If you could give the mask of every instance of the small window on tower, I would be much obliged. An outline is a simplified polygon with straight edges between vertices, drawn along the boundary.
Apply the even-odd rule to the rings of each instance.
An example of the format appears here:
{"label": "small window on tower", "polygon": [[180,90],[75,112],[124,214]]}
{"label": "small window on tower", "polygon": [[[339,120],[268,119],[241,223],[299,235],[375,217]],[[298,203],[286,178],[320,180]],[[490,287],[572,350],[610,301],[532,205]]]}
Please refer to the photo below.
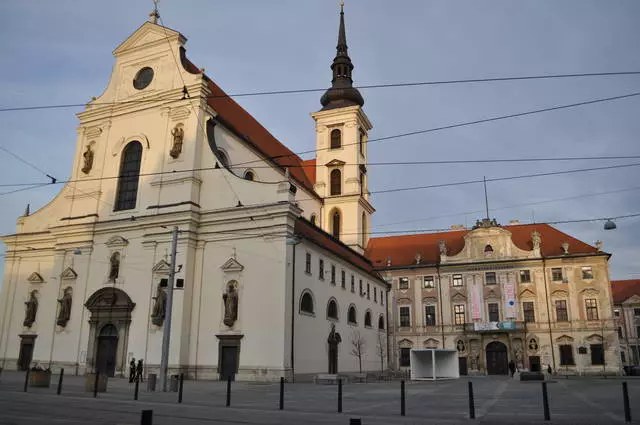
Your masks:
{"label": "small window on tower", "polygon": [[339,129],[335,129],[331,131],[330,136],[330,148],[332,149],[336,149],[341,148],[341,132]]}
{"label": "small window on tower", "polygon": [[342,181],[341,172],[339,169],[335,169],[331,171],[330,176],[330,195],[334,196],[337,195],[341,195],[341,185]]}

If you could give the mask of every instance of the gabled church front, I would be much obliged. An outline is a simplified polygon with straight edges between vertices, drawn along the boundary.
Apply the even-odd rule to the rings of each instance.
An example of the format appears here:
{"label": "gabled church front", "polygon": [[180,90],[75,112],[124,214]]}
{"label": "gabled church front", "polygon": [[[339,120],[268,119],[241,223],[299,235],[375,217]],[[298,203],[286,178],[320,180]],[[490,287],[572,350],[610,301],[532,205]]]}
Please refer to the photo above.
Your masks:
{"label": "gabled church front", "polygon": [[357,340],[364,348],[362,370],[386,368],[386,354],[380,358],[380,345],[386,353],[386,311],[388,287],[364,256],[373,210],[367,189],[367,135],[372,126],[363,110],[364,99],[352,85],[353,66],[347,52],[344,14],[341,10],[332,86],[321,98],[322,109],[312,114],[316,124],[317,157],[306,162],[290,151],[186,57],[184,35],[157,24],[156,14],[113,51],[115,63],[107,88],[78,114],[79,124],[71,181],[43,209],[18,219],[16,233],[2,238],[7,246],[0,318],[2,367],[24,369],[35,363],[82,373],[98,370],[111,375],[125,373],[132,358],[143,359],[149,373],[159,368],[165,317],[172,227],[179,227],[169,360],[170,373],[184,372],[194,378],[276,379],[280,377],[307,377],[320,373],[351,373],[360,371],[359,359],[349,353]]}

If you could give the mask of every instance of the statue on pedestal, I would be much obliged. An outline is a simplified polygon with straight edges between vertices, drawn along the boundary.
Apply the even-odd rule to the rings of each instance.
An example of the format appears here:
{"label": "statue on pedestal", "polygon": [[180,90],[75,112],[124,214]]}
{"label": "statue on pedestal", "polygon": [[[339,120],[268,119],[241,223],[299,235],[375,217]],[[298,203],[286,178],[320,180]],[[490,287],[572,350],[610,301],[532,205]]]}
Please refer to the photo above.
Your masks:
{"label": "statue on pedestal", "polygon": [[23,326],[27,327],[31,327],[35,321],[37,313],[38,307],[38,301],[36,296],[38,292],[36,289],[30,292],[29,300],[25,302],[26,310],[25,314],[25,318],[23,322]]}
{"label": "statue on pedestal", "polygon": [[58,314],[56,322],[58,326],[65,327],[70,319],[71,310],[72,302],[72,287],[67,287],[64,291],[63,297],[57,300],[60,304],[60,308]]}
{"label": "statue on pedestal", "polygon": [[335,331],[335,324],[332,324],[330,333],[327,340],[329,346],[328,349],[328,357],[329,363],[328,374],[338,374],[338,345],[342,342],[341,337],[339,333]]}
{"label": "statue on pedestal", "polygon": [[233,282],[229,282],[227,287],[227,291],[223,295],[224,307],[225,309],[223,322],[227,327],[232,327],[238,317],[238,295],[235,286]]}
{"label": "statue on pedestal", "polygon": [[153,308],[151,317],[152,319],[152,323],[157,326],[162,326],[165,317],[166,303],[166,294],[161,285],[160,282],[157,287],[156,297],[154,297],[155,302]]}

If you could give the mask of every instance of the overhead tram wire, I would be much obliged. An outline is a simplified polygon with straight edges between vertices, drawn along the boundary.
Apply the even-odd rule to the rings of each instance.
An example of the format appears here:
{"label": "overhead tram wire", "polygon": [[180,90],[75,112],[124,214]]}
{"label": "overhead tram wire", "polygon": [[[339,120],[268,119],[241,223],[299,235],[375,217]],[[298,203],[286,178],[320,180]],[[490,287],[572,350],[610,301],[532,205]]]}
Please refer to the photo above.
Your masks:
{"label": "overhead tram wire", "polygon": [[[468,160],[441,160],[419,161],[403,161],[381,162],[368,163],[368,166],[425,165],[441,165],[485,163],[510,163],[533,162],[547,162],[578,161],[640,159],[640,155],[620,155],[616,156],[567,157],[533,158],[503,158]],[[141,173],[140,176],[154,176],[166,174],[190,173],[196,171],[200,172],[216,170],[218,168],[212,167],[196,168],[148,173]],[[56,181],[56,184],[98,181],[105,180],[118,179],[120,176],[105,176],[107,177],[86,178],[79,180],[62,180]],[[22,182],[18,183],[6,183],[0,184],[0,187],[11,187],[43,185],[52,184],[41,182]],[[290,165],[286,168],[314,168],[318,165],[309,164]],[[265,165],[263,166],[254,166],[249,168],[256,169],[273,169],[274,166]],[[247,167],[232,164],[225,168],[234,169],[243,169]],[[344,166],[358,166],[361,164],[349,163],[345,163]]]}
{"label": "overhead tram wire", "polygon": [[[375,84],[354,86],[354,88],[365,90],[380,88],[395,88],[440,85],[471,84],[494,82],[523,81],[532,80],[559,79],[574,78],[618,76],[639,75],[640,71],[621,71],[617,72],[602,72],[537,75],[502,77],[426,81],[416,82]],[[206,97],[207,99],[224,98],[245,97],[309,93],[324,92],[332,88],[319,88],[244,92],[221,95],[211,95]],[[42,105],[37,105],[18,107],[10,107],[0,108],[0,112],[23,111],[28,111],[48,109],[60,109],[80,107],[86,107],[88,102],[83,103],[77,103]],[[147,103],[156,101],[159,99],[139,99],[134,100],[111,102],[97,102],[91,103],[92,106],[136,104],[137,103]]]}

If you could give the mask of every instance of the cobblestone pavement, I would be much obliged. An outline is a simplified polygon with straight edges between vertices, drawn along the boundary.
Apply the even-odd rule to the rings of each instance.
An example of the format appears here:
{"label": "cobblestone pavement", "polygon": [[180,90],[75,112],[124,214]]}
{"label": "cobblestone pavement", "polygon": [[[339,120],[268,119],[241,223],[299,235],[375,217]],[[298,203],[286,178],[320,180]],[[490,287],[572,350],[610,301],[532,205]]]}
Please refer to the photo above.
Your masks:
{"label": "cobblestone pavement", "polygon": [[[238,424],[348,424],[350,418],[361,418],[363,424],[462,424],[525,423],[600,424],[624,423],[621,379],[583,378],[560,379],[548,383],[551,422],[544,422],[540,382],[522,382],[502,377],[481,377],[447,381],[406,383],[406,417],[400,416],[400,382],[347,384],[343,388],[343,413],[337,413],[337,385],[285,384],[284,411],[279,411],[279,384],[237,382],[232,384],[231,406],[226,408],[226,383],[211,381],[184,381],[183,404],[177,404],[177,393],[147,392],[145,383],[140,385],[139,400],[134,401],[134,386],[121,378],[111,378],[106,393],[99,393],[97,399],[83,389],[84,377],[65,376],[61,395],[56,394],[58,376],[53,375],[51,388],[29,388],[27,393],[23,392],[24,373],[3,372],[0,382],[0,424],[30,425],[51,424],[87,424],[112,425],[139,424],[141,410],[153,409],[153,425]],[[632,413],[637,418],[632,422],[640,424],[640,379],[627,379]],[[474,385],[476,420],[470,420],[467,388],[469,380]]]}

